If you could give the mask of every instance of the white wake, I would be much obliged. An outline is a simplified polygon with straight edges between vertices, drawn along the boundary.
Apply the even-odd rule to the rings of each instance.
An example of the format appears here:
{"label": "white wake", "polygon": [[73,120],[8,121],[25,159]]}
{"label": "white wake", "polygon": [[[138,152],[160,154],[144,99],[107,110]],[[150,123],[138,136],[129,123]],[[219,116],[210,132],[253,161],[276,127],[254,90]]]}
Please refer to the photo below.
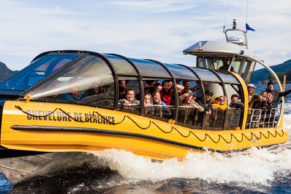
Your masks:
{"label": "white wake", "polygon": [[[177,161],[177,159],[171,159],[160,162],[152,162],[151,159],[141,157],[122,150],[106,150],[107,154],[103,154],[102,152],[94,152],[93,154],[106,160],[108,165],[112,170],[116,170],[123,178],[131,180],[142,180],[159,181],[174,178],[181,178],[192,179],[197,178],[211,182],[224,183],[230,183],[235,182],[242,185],[251,184],[259,184],[267,186],[274,180],[276,176],[284,176],[291,173],[291,140],[287,144],[279,145],[274,147],[261,149],[253,148],[244,152],[240,152],[232,153],[227,155],[218,153],[211,155],[208,153],[189,153],[186,157],[184,161]],[[291,138],[291,114],[289,114],[284,116],[284,126],[287,130],[289,134],[289,141]]]}

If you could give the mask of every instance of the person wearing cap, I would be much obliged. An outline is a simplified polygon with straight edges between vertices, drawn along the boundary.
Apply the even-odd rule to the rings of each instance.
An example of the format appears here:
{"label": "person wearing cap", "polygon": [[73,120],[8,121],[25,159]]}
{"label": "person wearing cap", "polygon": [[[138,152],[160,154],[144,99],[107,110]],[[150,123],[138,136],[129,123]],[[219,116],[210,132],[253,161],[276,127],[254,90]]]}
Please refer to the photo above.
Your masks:
{"label": "person wearing cap", "polygon": [[274,91],[274,87],[273,82],[270,81],[267,85],[267,87],[265,91],[268,93],[272,93],[273,97],[273,107],[277,107],[279,100],[280,97],[285,96],[291,93],[291,89],[283,92],[279,92],[275,90]]}
{"label": "person wearing cap", "polygon": [[205,95],[206,100],[206,104],[202,103],[202,104],[198,102],[204,109],[206,112],[207,110],[209,114],[215,113],[214,112],[212,104],[212,100],[213,92],[210,90],[206,90]]}
{"label": "person wearing cap", "polygon": [[219,109],[223,111],[227,108],[227,104],[226,103],[223,99],[225,97],[215,96],[213,100],[213,105],[212,103],[213,109]]}
{"label": "person wearing cap", "polygon": [[255,85],[253,84],[248,84],[247,88],[248,86],[248,92],[250,96],[251,94],[252,98],[255,94],[256,96],[254,89],[255,89]]}
{"label": "person wearing cap", "polygon": [[259,100],[259,95],[255,94],[254,88],[255,90],[255,85],[253,84],[248,84],[248,92],[250,97],[251,95],[251,101],[249,103],[249,108],[252,108],[254,103]]}

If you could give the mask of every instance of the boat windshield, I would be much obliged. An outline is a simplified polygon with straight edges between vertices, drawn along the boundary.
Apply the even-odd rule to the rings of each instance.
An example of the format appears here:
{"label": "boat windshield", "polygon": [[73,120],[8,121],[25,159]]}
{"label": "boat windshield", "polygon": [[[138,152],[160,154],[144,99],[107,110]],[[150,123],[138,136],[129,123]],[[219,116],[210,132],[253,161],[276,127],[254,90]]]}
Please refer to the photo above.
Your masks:
{"label": "boat windshield", "polygon": [[88,104],[94,106],[111,108],[113,107],[114,87],[114,80],[110,69],[106,63],[102,59],[95,56],[89,55],[79,61],[73,65],[41,85],[34,89],[29,92],[29,94],[34,100],[43,99],[50,99],[76,103],[77,102]]}
{"label": "boat windshield", "polygon": [[73,60],[77,58],[81,54],[73,53],[69,53],[71,54],[65,53],[60,54],[56,53],[52,53],[44,56],[34,61],[27,67],[12,77],[0,83],[0,90],[11,90],[24,91],[45,78],[65,65],[69,63]]}
{"label": "boat windshield", "polygon": [[232,60],[232,58],[228,57],[224,58],[210,57],[198,57],[197,60],[197,67],[204,68],[206,68],[216,70],[228,70],[231,62]]}

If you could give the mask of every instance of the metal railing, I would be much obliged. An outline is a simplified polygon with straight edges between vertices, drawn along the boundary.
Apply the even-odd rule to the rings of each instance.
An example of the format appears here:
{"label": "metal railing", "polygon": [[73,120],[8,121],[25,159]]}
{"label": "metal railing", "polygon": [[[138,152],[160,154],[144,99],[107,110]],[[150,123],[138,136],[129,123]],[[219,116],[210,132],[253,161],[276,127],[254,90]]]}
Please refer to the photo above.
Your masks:
{"label": "metal railing", "polygon": [[249,112],[247,120],[246,128],[269,128],[274,127],[277,125],[280,115],[280,108],[274,108],[270,109],[249,109]]}

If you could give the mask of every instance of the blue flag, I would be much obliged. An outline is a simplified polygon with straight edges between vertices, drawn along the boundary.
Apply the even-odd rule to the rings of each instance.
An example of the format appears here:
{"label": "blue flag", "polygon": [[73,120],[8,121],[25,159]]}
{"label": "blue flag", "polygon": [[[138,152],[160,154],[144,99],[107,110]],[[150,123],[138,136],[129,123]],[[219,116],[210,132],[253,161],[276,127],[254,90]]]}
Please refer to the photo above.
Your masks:
{"label": "blue flag", "polygon": [[246,30],[255,31],[255,29],[251,27],[246,23]]}

